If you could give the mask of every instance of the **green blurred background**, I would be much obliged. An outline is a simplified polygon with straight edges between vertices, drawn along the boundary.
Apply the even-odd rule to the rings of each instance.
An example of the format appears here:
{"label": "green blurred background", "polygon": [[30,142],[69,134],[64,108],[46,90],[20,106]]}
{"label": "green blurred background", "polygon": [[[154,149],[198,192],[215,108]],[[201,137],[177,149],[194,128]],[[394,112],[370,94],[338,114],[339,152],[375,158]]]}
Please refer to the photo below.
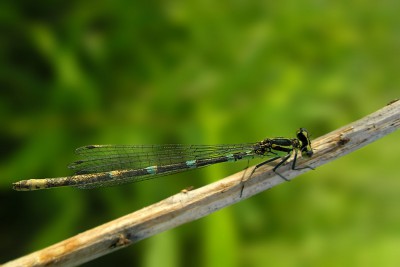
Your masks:
{"label": "green blurred background", "polygon": [[[360,1],[211,1],[48,1],[24,3],[4,0],[0,5],[1,35],[0,143],[0,198],[1,204],[0,263],[42,248],[163,199],[189,186],[201,187],[244,168],[248,163],[225,164],[161,179],[118,187],[87,190],[68,188],[31,192],[14,192],[10,184],[21,179],[52,177],[70,175],[65,165],[76,159],[73,152],[76,147],[89,144],[193,143],[204,144],[253,142],[269,136],[294,136],[297,127],[306,127],[315,138],[373,112],[399,96],[400,74],[400,1]],[[369,146],[287,183],[199,220],[168,231],[84,265],[91,266],[129,265],[136,266],[400,266],[400,230],[399,131]]]}

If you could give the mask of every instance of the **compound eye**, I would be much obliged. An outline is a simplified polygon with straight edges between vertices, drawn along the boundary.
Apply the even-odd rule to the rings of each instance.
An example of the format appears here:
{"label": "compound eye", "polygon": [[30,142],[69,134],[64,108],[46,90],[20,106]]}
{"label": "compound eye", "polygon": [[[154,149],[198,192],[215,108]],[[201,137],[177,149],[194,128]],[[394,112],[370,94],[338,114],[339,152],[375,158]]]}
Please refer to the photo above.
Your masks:
{"label": "compound eye", "polygon": [[300,128],[298,132],[297,133],[297,137],[303,144],[304,145],[308,145],[310,143],[309,140],[309,135],[307,130],[303,128]]}

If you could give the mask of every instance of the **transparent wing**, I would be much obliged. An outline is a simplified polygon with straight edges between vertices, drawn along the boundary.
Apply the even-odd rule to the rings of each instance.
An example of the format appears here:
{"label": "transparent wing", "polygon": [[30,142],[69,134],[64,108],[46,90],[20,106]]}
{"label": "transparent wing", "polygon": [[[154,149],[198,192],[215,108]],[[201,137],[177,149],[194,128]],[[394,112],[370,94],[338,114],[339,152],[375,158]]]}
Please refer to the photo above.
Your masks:
{"label": "transparent wing", "polygon": [[[190,145],[176,144],[154,145],[93,145],[81,147],[75,150],[81,159],[72,163],[68,167],[73,170],[77,174],[84,174],[126,169],[139,169],[151,166],[162,166],[185,162],[191,160],[210,159],[246,151],[252,151],[254,147],[254,143],[246,144],[214,145]],[[180,171],[174,171],[163,174],[166,175]]]}
{"label": "transparent wing", "polygon": [[166,176],[173,174],[188,171],[193,169],[176,169],[178,170],[174,170],[156,174],[148,174],[136,176],[128,175],[121,175],[111,180],[98,180],[95,182],[86,182],[84,181],[78,185],[74,186],[80,189],[91,189],[101,187],[107,187],[116,186],[128,183],[133,183],[147,180],[154,179],[161,177]]}

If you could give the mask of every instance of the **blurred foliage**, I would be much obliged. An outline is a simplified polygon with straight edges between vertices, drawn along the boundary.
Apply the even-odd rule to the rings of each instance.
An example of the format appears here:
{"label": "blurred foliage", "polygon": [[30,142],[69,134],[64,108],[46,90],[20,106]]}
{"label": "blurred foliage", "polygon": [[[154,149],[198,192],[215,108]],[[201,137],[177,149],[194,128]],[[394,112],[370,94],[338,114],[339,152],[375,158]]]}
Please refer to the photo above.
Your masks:
{"label": "blurred foliage", "polygon": [[[74,159],[73,148],[87,144],[126,143],[236,143],[257,141],[268,136],[293,136],[297,127],[305,127],[316,137],[373,112],[399,96],[400,3],[396,1],[278,1],[99,1],[35,1],[29,2],[3,1],[0,5],[1,38],[0,93],[0,133],[1,263],[45,247],[88,229],[161,200],[191,185],[199,187],[246,167],[246,163],[224,164],[139,184],[85,191],[71,188],[23,193],[11,191],[11,183],[21,179],[63,176],[71,174],[64,167]],[[181,226],[84,265],[89,266],[131,265],[158,266],[399,266],[400,229],[398,163],[399,133],[395,133],[344,158],[308,173],[297,179],[197,221]]]}

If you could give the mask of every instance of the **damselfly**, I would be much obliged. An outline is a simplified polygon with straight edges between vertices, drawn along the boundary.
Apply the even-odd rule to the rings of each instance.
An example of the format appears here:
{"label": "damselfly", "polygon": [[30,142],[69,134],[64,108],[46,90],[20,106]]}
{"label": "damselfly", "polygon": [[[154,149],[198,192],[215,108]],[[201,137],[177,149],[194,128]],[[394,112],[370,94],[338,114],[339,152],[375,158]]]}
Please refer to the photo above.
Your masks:
{"label": "damselfly", "polygon": [[[267,138],[257,143],[221,145],[184,145],[180,144],[158,145],[91,145],[78,148],[75,152],[83,158],[67,166],[75,171],[74,175],[68,177],[37,179],[23,180],[13,184],[14,189],[20,191],[26,191],[65,186],[72,186],[84,189],[117,185],[131,182],[135,182],[172,174],[224,162],[230,162],[257,157],[270,157],[267,161],[258,164],[256,168],[268,163],[280,159],[279,163],[272,170],[285,180],[287,179],[276,170],[294,154],[292,169],[304,169],[295,167],[299,150],[303,156],[311,157],[313,153],[307,129],[301,128],[297,131],[297,138],[292,139],[280,137]],[[308,166],[303,168],[312,168]]]}

